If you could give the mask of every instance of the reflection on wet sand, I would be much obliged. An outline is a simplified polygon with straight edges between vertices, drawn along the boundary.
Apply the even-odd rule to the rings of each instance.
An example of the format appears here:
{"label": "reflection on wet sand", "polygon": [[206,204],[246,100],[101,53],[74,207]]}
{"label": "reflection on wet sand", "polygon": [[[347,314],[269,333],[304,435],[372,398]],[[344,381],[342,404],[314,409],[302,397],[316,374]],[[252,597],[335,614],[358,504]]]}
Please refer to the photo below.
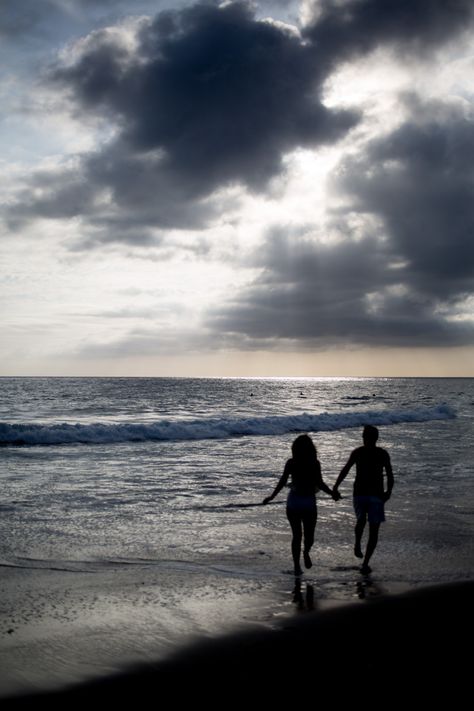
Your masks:
{"label": "reflection on wet sand", "polygon": [[295,580],[295,586],[293,590],[293,601],[299,611],[315,611],[315,607],[314,588],[312,584],[308,583],[305,584],[305,594],[303,595],[301,579],[297,578]]}

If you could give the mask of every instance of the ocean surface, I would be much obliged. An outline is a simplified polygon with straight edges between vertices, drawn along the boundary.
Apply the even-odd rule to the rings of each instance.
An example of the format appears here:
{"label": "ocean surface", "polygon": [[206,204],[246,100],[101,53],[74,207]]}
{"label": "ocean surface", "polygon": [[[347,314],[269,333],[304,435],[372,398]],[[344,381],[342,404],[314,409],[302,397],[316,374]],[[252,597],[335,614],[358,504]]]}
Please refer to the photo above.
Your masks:
{"label": "ocean surface", "polygon": [[[390,452],[396,479],[395,493],[387,508],[387,530],[382,532],[380,563],[410,581],[461,578],[473,571],[467,568],[466,548],[471,534],[474,422],[474,379],[261,379],[5,378],[0,381],[2,393],[0,409],[1,477],[0,564],[14,566],[96,566],[118,563],[179,561],[197,565],[229,565],[254,573],[268,573],[288,559],[288,547],[279,536],[287,533],[282,492],[279,506],[251,507],[271,492],[282,470],[297,432],[313,434],[326,482],[331,486],[352,449],[361,443],[361,428],[366,423],[380,426],[380,444]],[[338,505],[320,494],[319,548],[320,566],[325,569],[341,561],[341,550],[350,531],[347,518],[351,516],[351,474],[341,488],[345,499]]]}
{"label": "ocean surface", "polygon": [[[276,486],[297,433],[308,432],[315,440],[325,482],[331,487],[353,448],[360,445],[363,424],[379,425],[380,445],[390,452],[396,483],[372,562],[372,585],[391,590],[473,578],[474,379],[307,378],[301,379],[51,378],[2,378],[0,410],[0,562],[1,588],[0,629],[5,659],[18,658],[11,679],[18,680],[21,645],[38,643],[67,622],[85,625],[76,612],[81,599],[91,625],[108,619],[108,644],[96,641],[96,659],[110,653],[111,628],[127,632],[129,658],[135,658],[137,628],[143,641],[159,617],[161,626],[153,634],[171,644],[177,629],[219,628],[220,620],[230,616],[233,622],[252,616],[251,608],[278,598],[291,604],[292,581],[289,527],[285,517],[285,491],[269,506],[258,505]],[[316,600],[348,600],[363,593],[353,551],[352,471],[340,489],[344,499],[336,503],[320,492],[313,568],[305,574]],[[84,586],[83,580],[96,581],[93,598]]]}

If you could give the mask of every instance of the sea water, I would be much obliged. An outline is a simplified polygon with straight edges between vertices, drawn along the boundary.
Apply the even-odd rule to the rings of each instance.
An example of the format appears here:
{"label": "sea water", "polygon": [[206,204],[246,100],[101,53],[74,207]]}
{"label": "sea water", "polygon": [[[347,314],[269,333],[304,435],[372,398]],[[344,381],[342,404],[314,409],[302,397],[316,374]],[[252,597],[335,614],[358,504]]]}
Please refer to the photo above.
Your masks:
{"label": "sea water", "polygon": [[[55,378],[2,378],[0,416],[0,693],[67,683],[167,652],[194,634],[213,634],[246,620],[268,622],[300,605],[304,591],[319,607],[331,601],[342,603],[374,594],[472,578],[474,379],[311,378],[293,379]],[[300,598],[291,572],[290,531],[285,515],[285,490],[268,506],[259,505],[274,489],[298,433],[308,432],[315,440],[325,482],[331,487],[353,448],[361,445],[362,426],[369,423],[380,427],[380,445],[390,453],[396,482],[372,561],[373,575],[364,580],[353,554],[352,470],[340,489],[343,499],[337,503],[320,491],[318,495],[318,518],[312,568],[304,573]]]}
{"label": "sea water", "polygon": [[[468,566],[471,528],[474,424],[474,379],[336,379],[6,378],[1,380],[0,437],[1,448],[0,563],[8,566],[86,568],[122,562],[179,563],[202,566],[227,566],[245,573],[266,575],[290,563],[282,492],[273,506],[253,507],[273,490],[298,432],[309,432],[314,438],[326,482],[331,486],[353,448],[360,445],[363,424],[379,425],[380,443],[391,455],[396,481],[393,497],[387,507],[387,531],[382,531],[379,558],[390,575],[413,582],[463,578],[473,572]],[[315,554],[320,569],[329,579],[331,567],[345,564],[352,522],[351,474],[341,488],[344,498],[338,505],[320,493],[318,530]]]}

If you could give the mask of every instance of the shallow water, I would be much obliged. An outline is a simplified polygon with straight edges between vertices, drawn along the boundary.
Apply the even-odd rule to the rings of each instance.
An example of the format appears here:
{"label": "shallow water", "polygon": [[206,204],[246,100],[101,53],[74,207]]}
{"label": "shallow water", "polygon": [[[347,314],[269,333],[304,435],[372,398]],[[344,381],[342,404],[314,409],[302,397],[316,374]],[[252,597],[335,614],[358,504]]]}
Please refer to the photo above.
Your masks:
{"label": "shallow water", "polygon": [[[265,508],[234,505],[260,502],[272,489],[287,459],[296,427],[311,425],[325,477],[331,486],[352,448],[360,444],[360,425],[367,421],[382,422],[380,444],[391,452],[397,485],[388,509],[386,543],[395,548],[394,559],[417,552],[421,541],[436,548],[436,563],[413,566],[390,561],[392,568],[412,582],[439,573],[439,558],[445,549],[452,551],[445,563],[458,578],[466,562],[463,550],[472,510],[471,490],[474,380],[387,379],[217,380],[155,379],[46,379],[6,379],[2,380],[4,426],[23,426],[27,431],[41,427],[40,445],[34,443],[3,448],[0,554],[3,564],[25,566],[66,566],[80,561],[83,565],[125,561],[189,561],[205,565],[225,561],[251,573],[268,573],[285,562],[287,526],[281,504]],[[344,498],[338,506],[321,494],[319,530],[321,565],[329,567],[339,561],[352,519],[350,480],[341,488]],[[76,440],[47,444],[60,425],[76,435]],[[84,427],[102,433],[97,442],[83,443]],[[130,428],[143,428],[143,441],[129,441]],[[160,439],[155,439],[152,428],[160,428]],[[235,422],[242,426],[235,434]]]}
{"label": "shallow water", "polygon": [[[258,379],[234,380],[138,379],[65,379],[2,379],[1,434],[27,430],[36,433],[26,445],[1,447],[0,553],[2,605],[0,611],[0,661],[11,684],[41,684],[105,670],[124,660],[138,660],[164,652],[195,634],[213,634],[228,627],[249,622],[266,624],[305,605],[307,592],[316,605],[346,602],[412,587],[472,578],[473,465],[474,381],[469,379]],[[351,474],[341,488],[343,499],[337,504],[320,493],[313,568],[303,577],[301,598],[296,600],[291,568],[290,539],[282,492],[277,501],[265,507],[256,505],[273,490],[289,455],[296,428],[307,425],[317,445],[324,478],[331,486],[352,449],[361,443],[361,426],[365,421],[380,423],[380,444],[391,453],[396,483],[373,562],[374,573],[369,580],[361,578],[354,558]],[[47,443],[63,424],[78,436],[57,444]],[[130,432],[142,432],[141,441],[131,441]],[[84,427],[99,437],[84,438]]]}

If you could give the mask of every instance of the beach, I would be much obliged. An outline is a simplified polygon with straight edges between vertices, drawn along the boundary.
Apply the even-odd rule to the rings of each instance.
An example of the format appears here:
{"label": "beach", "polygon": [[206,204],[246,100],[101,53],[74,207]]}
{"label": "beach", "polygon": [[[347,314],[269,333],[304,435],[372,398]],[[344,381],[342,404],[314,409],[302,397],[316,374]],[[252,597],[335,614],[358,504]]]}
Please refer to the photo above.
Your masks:
{"label": "beach", "polygon": [[301,613],[326,610],[369,600],[408,589],[405,583],[393,581],[382,583],[376,576],[362,577],[356,564],[343,570],[333,569],[331,580],[326,579],[324,571],[314,568],[298,580],[288,571],[277,570],[272,574],[250,573],[223,565],[212,568],[173,561],[156,565],[111,565],[106,572],[101,565],[86,571],[77,566],[68,570],[3,568],[0,587],[2,603],[0,613],[0,696],[46,691],[118,672],[132,664],[156,662],[199,640],[215,638],[248,628],[273,629],[283,620],[291,620]]}
{"label": "beach", "polygon": [[12,696],[1,699],[6,708],[36,707],[38,703],[47,703],[49,708],[61,708],[70,703],[100,703],[109,704],[150,702],[156,699],[205,704],[214,707],[235,703],[277,703],[282,701],[315,702],[320,701],[347,702],[356,707],[367,705],[367,699],[374,697],[385,703],[410,699],[410,703],[457,702],[468,692],[470,655],[465,643],[470,631],[470,610],[474,585],[473,581],[442,586],[429,587],[396,595],[380,595],[353,604],[339,605],[316,611],[300,609],[297,614],[287,615],[271,627],[253,624],[246,629],[209,638],[202,637],[169,654],[163,659],[151,658],[144,664],[113,671],[99,679],[50,692]]}
{"label": "beach", "polygon": [[[341,694],[339,675],[349,689],[354,650],[360,636],[356,626],[364,610],[384,610],[369,636],[375,648],[393,653],[403,629],[402,656],[388,657],[382,675],[400,685],[416,640],[424,672],[445,660],[453,675],[459,654],[459,638],[469,619],[468,591],[473,592],[472,461],[474,381],[467,379],[163,379],[115,378],[12,379],[3,380],[0,527],[0,700],[56,693],[80,685],[85,695],[99,680],[125,678],[131,669],[151,667],[155,673],[193,653],[224,644],[234,658],[231,665],[245,676],[251,653],[239,656],[243,638],[262,640],[258,664],[269,685],[290,690],[294,645],[310,651],[319,695],[324,674]],[[352,449],[361,443],[361,424],[367,421],[380,427],[380,444],[390,452],[396,481],[368,578],[361,575],[353,550],[352,480],[343,482],[339,503],[320,491],[312,570],[306,570],[298,588],[292,573],[290,529],[285,514],[286,491],[265,507],[260,503],[274,490],[298,430],[308,430],[317,446],[324,479],[331,486]],[[415,600],[424,634],[414,633],[418,619],[412,607],[400,625],[391,626],[394,601],[404,599]],[[217,673],[204,675],[207,687],[226,686],[236,695],[241,688],[213,658]],[[339,648],[331,647],[331,633],[313,650],[312,644],[322,629],[338,630]],[[298,677],[298,694],[308,692],[304,671]],[[281,658],[273,657],[274,639],[282,640]],[[176,694],[190,694],[191,683],[184,688],[177,682]],[[295,624],[302,636],[300,643],[290,639]]]}
{"label": "beach", "polygon": [[[170,561],[157,566],[110,566],[109,570],[51,570],[30,570],[2,567],[0,589],[0,698],[13,693],[38,692],[62,687],[69,684],[118,672],[129,665],[163,658],[195,640],[214,636],[255,624],[269,627],[291,607],[291,595],[280,594],[273,580],[264,581],[223,570],[212,570]],[[292,578],[286,575],[288,588],[291,594]]]}

